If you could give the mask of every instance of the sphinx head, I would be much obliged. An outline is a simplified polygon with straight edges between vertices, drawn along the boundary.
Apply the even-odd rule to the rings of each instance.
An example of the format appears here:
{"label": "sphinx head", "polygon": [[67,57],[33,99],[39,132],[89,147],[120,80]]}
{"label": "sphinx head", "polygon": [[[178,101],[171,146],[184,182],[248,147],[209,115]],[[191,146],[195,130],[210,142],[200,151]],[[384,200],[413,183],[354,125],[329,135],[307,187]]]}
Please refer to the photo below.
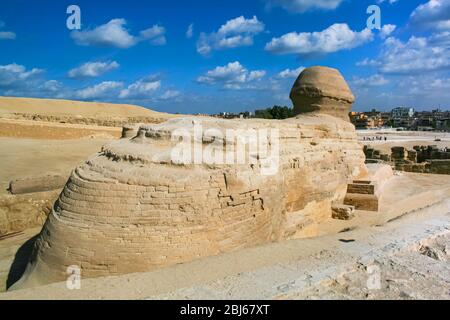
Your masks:
{"label": "sphinx head", "polygon": [[294,110],[297,114],[311,112],[325,113],[348,121],[350,116],[348,116],[355,98],[350,89],[347,83],[339,71],[336,69],[325,67],[317,66],[315,67],[307,68],[299,75],[292,88],[290,96],[294,106]]}

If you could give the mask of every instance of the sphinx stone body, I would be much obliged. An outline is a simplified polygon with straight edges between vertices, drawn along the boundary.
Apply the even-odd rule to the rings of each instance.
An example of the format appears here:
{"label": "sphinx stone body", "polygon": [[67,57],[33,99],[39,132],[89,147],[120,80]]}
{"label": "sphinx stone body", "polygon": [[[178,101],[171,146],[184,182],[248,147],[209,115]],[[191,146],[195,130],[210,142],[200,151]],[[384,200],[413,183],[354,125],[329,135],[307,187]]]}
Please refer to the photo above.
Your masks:
{"label": "sphinx stone body", "polygon": [[[22,279],[14,287],[19,288],[65,280],[68,266],[77,265],[81,267],[83,277],[94,277],[146,271],[238,249],[279,240],[315,235],[322,221],[331,218],[331,203],[342,203],[349,182],[365,173],[364,155],[352,124],[342,119],[319,113],[306,113],[284,121],[250,120],[221,120],[210,118],[195,118],[173,119],[158,125],[141,126],[136,136],[112,142],[74,171],[46,223],[36,244],[33,256]],[[204,147],[211,146],[212,138],[204,133],[213,128],[220,131],[243,129],[254,130],[267,129],[279,131],[278,173],[270,175],[261,174],[262,160],[259,156],[251,163],[238,164],[176,163],[170,155],[179,142],[170,137],[181,128],[193,135],[194,139]],[[215,147],[221,150],[235,150],[236,141],[224,138]],[[194,132],[198,122],[203,126],[203,133],[197,136]]]}

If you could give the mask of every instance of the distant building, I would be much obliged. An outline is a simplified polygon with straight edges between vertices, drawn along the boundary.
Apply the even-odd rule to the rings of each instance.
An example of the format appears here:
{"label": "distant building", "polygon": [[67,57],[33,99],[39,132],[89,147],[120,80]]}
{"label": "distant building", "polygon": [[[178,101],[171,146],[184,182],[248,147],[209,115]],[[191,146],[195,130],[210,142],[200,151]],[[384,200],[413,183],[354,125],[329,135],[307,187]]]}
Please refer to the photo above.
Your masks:
{"label": "distant building", "polygon": [[444,118],[436,120],[436,129],[440,130],[449,131],[450,131],[450,118]]}
{"label": "distant building", "polygon": [[413,108],[401,107],[396,107],[398,108],[394,108],[391,112],[392,118],[396,119],[409,118],[407,117],[411,118],[414,116],[415,112]]}
{"label": "distant building", "polygon": [[396,107],[398,108],[394,108],[391,112],[391,122],[394,127],[401,127],[408,128],[412,127],[415,122],[414,116],[415,112],[413,108],[401,107]]}
{"label": "distant building", "polygon": [[373,110],[369,112],[351,112],[350,115],[351,122],[354,124],[357,129],[362,129],[379,128],[384,126],[385,122],[382,113],[375,110],[375,109],[371,109]]}

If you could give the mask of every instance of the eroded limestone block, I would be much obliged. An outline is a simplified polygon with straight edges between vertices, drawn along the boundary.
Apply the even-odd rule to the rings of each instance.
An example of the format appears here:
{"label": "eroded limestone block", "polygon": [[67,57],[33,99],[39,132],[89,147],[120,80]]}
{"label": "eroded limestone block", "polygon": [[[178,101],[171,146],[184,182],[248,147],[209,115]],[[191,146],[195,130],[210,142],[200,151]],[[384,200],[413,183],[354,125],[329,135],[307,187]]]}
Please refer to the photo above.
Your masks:
{"label": "eroded limestone block", "polygon": [[368,174],[364,179],[358,179],[349,184],[347,189],[347,193],[344,200],[344,204],[347,205],[354,206],[356,210],[378,211],[379,207],[379,204],[383,197],[383,191],[386,184],[393,176],[393,171],[391,166],[383,164],[367,164]]}
{"label": "eroded limestone block", "polygon": [[121,139],[128,138],[132,138],[136,136],[138,132],[139,128],[139,125],[135,125],[131,124],[133,125],[127,125],[123,126],[122,131]]}
{"label": "eroded limestone block", "polygon": [[347,205],[354,206],[357,210],[374,211],[374,212],[378,211],[379,207],[379,200],[377,196],[375,195],[366,194],[361,194],[350,193],[345,196],[344,204]]}
{"label": "eroded limestone block", "polygon": [[333,219],[344,220],[350,220],[354,218],[355,216],[355,208],[354,206],[344,205],[334,205],[332,208],[332,217]]}
{"label": "eroded limestone block", "polygon": [[0,236],[16,232],[23,231],[30,228],[38,227],[42,227],[48,216],[54,203],[59,195],[59,190],[54,190],[52,191],[19,195],[10,195],[8,194],[0,196]]}
{"label": "eroded limestone block", "polygon": [[54,190],[58,189],[63,188],[66,183],[68,179],[66,176],[58,175],[47,175],[45,176],[35,177],[31,177],[23,179],[18,179],[10,182],[9,190],[11,194],[23,194],[41,192]]}
{"label": "eroded limestone block", "polygon": [[407,157],[407,153],[405,148],[400,146],[401,147],[397,146],[398,147],[392,147],[391,150],[392,151],[391,156],[394,162],[395,161],[401,161],[406,159]]}
{"label": "eroded limestone block", "polygon": [[436,174],[450,174],[450,160],[432,160],[430,161],[429,170],[430,172]]}
{"label": "eroded limestone block", "polygon": [[369,181],[354,181],[354,183],[349,184],[347,190],[348,193],[364,194],[373,195],[375,194],[377,186]]}

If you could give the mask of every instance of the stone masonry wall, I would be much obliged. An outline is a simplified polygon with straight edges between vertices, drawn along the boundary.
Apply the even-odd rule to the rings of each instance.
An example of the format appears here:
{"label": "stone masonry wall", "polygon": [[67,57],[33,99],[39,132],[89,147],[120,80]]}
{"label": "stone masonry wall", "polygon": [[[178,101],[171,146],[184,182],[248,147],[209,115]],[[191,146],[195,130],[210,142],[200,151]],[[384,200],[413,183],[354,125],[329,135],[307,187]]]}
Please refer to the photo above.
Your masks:
{"label": "stone masonry wall", "polygon": [[401,171],[419,173],[444,174],[450,174],[450,152],[446,149],[441,150],[435,146],[414,146],[413,150],[408,150],[404,147],[401,146],[393,147],[390,154],[383,154],[379,151],[366,145],[364,151],[366,158],[366,163],[377,162],[381,161],[391,163],[396,170]]}

